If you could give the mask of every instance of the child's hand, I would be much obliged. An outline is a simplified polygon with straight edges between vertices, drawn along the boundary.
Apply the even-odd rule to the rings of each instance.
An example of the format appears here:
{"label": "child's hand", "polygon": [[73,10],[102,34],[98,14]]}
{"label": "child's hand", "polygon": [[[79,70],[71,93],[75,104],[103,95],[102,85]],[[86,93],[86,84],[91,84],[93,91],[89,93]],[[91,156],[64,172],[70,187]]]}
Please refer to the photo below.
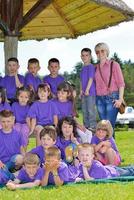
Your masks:
{"label": "child's hand", "polygon": [[9,190],[15,190],[16,188],[16,184],[11,181],[9,181],[6,185]]}
{"label": "child's hand", "polygon": [[75,182],[85,181],[84,180],[84,179],[77,177],[75,180]]}
{"label": "child's hand", "polygon": [[86,95],[84,96],[88,96],[89,94],[89,90],[86,89],[84,94]]}
{"label": "child's hand", "polygon": [[0,160],[0,169],[1,169],[5,167],[4,163]]}
{"label": "child's hand", "polygon": [[79,144],[76,137],[75,138],[73,132],[71,135],[71,140],[74,144],[78,145]]}

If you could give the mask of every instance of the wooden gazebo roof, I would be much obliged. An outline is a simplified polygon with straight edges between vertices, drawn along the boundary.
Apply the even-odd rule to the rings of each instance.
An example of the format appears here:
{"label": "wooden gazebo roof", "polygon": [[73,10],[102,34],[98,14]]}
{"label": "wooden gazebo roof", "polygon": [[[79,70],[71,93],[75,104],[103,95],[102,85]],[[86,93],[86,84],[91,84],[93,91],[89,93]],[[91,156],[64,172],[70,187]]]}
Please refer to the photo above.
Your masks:
{"label": "wooden gazebo roof", "polygon": [[[16,4],[12,5],[11,1],[9,6],[7,3],[9,2],[6,0],[0,0],[0,29],[1,27],[0,36],[0,40],[3,41],[4,39],[4,35],[10,35],[8,36],[18,35],[20,41],[21,40],[36,39],[41,40],[47,38],[58,38],[62,37],[69,38],[74,38],[81,35],[111,26],[112,26],[124,21],[128,21],[133,19],[134,13],[123,1],[119,0],[57,0],[11,0]],[[2,11],[4,4],[8,8],[6,12]],[[3,2],[7,2],[6,4]]]}

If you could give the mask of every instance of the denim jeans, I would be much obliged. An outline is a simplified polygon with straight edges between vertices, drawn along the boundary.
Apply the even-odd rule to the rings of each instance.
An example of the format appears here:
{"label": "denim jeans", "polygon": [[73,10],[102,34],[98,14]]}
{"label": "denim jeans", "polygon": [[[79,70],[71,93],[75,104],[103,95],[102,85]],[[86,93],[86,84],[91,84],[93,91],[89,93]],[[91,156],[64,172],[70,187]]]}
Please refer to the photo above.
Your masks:
{"label": "denim jeans", "polygon": [[82,99],[82,104],[83,118],[83,122],[85,126],[85,127],[89,128],[88,127],[95,129],[93,128],[96,128],[96,106],[95,101],[96,103],[96,97],[94,96],[83,96]]}
{"label": "denim jeans", "polygon": [[127,166],[125,167],[115,167],[115,168],[121,177],[122,176],[134,176],[134,166]]}
{"label": "denim jeans", "polygon": [[119,98],[119,93],[117,92],[113,92],[113,93],[108,95],[102,96],[97,96],[96,99],[96,103],[99,116],[101,120],[106,119],[104,120],[109,120],[111,123],[114,130],[117,115],[118,113],[118,108],[114,107],[114,100],[120,99]]}

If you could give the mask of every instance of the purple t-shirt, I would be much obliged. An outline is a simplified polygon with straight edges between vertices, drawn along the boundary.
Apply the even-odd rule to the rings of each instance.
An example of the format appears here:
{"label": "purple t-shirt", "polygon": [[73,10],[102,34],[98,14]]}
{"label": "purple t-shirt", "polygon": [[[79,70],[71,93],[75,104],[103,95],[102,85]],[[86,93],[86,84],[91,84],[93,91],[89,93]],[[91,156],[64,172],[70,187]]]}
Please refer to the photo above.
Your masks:
{"label": "purple t-shirt", "polygon": [[53,101],[51,100],[46,101],[48,102],[42,102],[38,101],[34,102],[30,108],[27,116],[31,118],[36,118],[38,126],[39,125],[53,125],[54,123],[53,119],[54,115],[58,115],[58,111]]}
{"label": "purple t-shirt", "polygon": [[[93,160],[92,163],[91,167],[88,170],[88,172],[89,176],[95,179],[99,179],[106,178],[116,177],[120,175],[119,174],[115,168],[114,167],[114,166],[107,165],[105,166],[100,162],[96,160]],[[78,177],[84,179],[82,164],[81,163],[77,166],[77,170],[79,171],[77,171]]]}
{"label": "purple t-shirt", "polygon": [[[1,86],[5,88],[6,89],[7,97],[8,99],[15,98],[16,94],[17,87],[16,86],[15,80],[15,76],[11,76],[7,75],[1,80]],[[25,81],[24,76],[23,76],[19,74],[18,73],[18,77],[22,85],[23,84],[24,84]]]}
{"label": "purple t-shirt", "polygon": [[95,67],[91,64],[87,65],[89,66],[83,66],[82,71],[81,69],[80,77],[82,88],[83,93],[85,92],[89,79],[92,78],[93,80],[92,84],[90,88],[89,93],[90,96],[94,96],[96,95],[95,84],[95,79],[94,81],[95,73]]}
{"label": "purple t-shirt", "polygon": [[44,84],[45,82],[49,84],[51,88],[52,93],[55,95],[57,95],[57,89],[58,85],[64,81],[64,77],[60,75],[58,75],[58,76],[54,78],[49,75],[47,75],[47,77],[46,75],[43,79]]}
{"label": "purple t-shirt", "polygon": [[39,180],[41,181],[44,175],[44,171],[42,167],[41,169],[40,166],[36,173],[34,177],[33,178],[29,177],[29,176],[24,168],[21,169],[17,177],[16,178],[20,180],[22,184],[23,183],[34,182],[34,181]]}
{"label": "purple t-shirt", "polygon": [[12,105],[12,112],[13,112],[15,117],[16,123],[21,123],[22,124],[26,123],[26,119],[30,106],[28,105],[24,105],[24,106],[19,104],[18,102],[14,102]]}
{"label": "purple t-shirt", "polygon": [[64,117],[68,116],[72,117],[71,116],[73,117],[73,105],[71,101],[61,102],[56,99],[53,100],[59,112],[58,115],[58,119],[60,119]]}
{"label": "purple t-shirt", "polygon": [[4,103],[0,103],[0,112],[4,110],[11,110],[11,107],[9,103],[5,102]]}
{"label": "purple t-shirt", "polygon": [[34,89],[34,91],[37,91],[37,88],[39,84],[41,84],[42,81],[41,80],[38,75],[36,76],[35,76],[31,73],[27,73],[25,77],[25,86],[28,87],[30,85],[32,85]]}
{"label": "purple t-shirt", "polygon": [[40,163],[41,167],[43,163],[44,165],[45,160],[45,151],[43,147],[44,146],[39,145],[41,146],[38,146],[32,149],[30,152],[35,154],[38,155],[38,156],[40,160]]}
{"label": "purple t-shirt", "polygon": [[19,133],[15,130],[14,129],[9,133],[4,133],[2,129],[0,129],[0,160],[4,163],[8,162],[12,156],[16,154],[20,154],[20,149],[22,145],[23,147],[23,141],[20,133]]}
{"label": "purple t-shirt", "polygon": [[[69,172],[67,164],[66,164],[63,162],[61,162],[59,167],[58,170],[58,174],[61,180],[65,183],[69,182]],[[48,184],[54,184],[52,185],[56,184],[54,182],[54,178],[52,173],[50,172],[48,180]],[[45,171],[44,169],[44,173],[45,175]]]}

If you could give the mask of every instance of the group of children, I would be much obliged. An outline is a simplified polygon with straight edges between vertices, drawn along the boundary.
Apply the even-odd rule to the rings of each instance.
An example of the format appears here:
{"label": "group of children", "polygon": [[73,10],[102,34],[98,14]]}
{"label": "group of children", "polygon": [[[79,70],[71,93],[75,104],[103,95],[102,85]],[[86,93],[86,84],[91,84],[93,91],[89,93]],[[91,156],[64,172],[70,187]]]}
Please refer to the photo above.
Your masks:
{"label": "group of children", "polygon": [[[41,185],[44,186],[51,184],[57,185],[62,185],[69,182],[76,182],[80,180],[89,180],[101,178],[107,178],[115,176],[133,174],[133,168],[117,168],[121,161],[120,155],[114,140],[112,137],[113,130],[109,120],[102,120],[96,125],[95,105],[94,68],[90,63],[91,56],[90,55],[89,49],[86,48],[81,51],[81,57],[85,66],[89,65],[89,68],[83,68],[81,74],[81,90],[82,104],[84,116],[84,126],[80,124],[76,121],[77,112],[75,106],[75,91],[71,84],[65,81],[58,73],[60,67],[58,59],[54,58],[50,59],[48,63],[48,68],[50,72],[50,75],[44,77],[42,81],[38,76],[38,72],[40,68],[39,61],[35,58],[30,59],[28,62],[28,72],[25,77],[18,74],[19,64],[17,58],[10,58],[8,61],[8,65],[9,75],[7,75],[0,80],[0,162],[0,184],[6,184],[7,188],[13,190],[17,188],[32,187]],[[29,136],[34,133],[36,137],[36,147],[27,153],[27,148]],[[91,130],[96,129],[95,133],[93,136]],[[86,77],[86,74],[90,74],[90,77]]]}

